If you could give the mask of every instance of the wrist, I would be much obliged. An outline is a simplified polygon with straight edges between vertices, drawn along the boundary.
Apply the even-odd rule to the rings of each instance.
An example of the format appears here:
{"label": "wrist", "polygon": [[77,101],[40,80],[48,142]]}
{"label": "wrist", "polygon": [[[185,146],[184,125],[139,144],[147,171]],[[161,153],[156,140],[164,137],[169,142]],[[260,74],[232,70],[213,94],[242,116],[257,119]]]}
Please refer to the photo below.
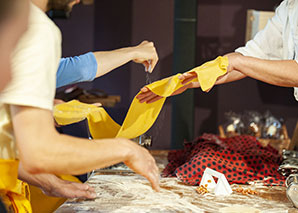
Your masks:
{"label": "wrist", "polygon": [[241,67],[243,67],[243,61],[245,60],[243,60],[245,56],[243,56],[243,55],[239,53],[235,53],[235,56],[233,58],[233,63],[232,61],[233,66],[233,70],[239,70],[237,71],[241,70]]}
{"label": "wrist", "polygon": [[129,61],[133,60],[137,57],[136,48],[137,47],[127,47],[123,48],[124,51],[126,56],[128,57]]}
{"label": "wrist", "polygon": [[49,192],[51,191],[51,189],[55,182],[55,179],[54,181],[52,180],[53,176],[58,179],[55,175],[51,174],[39,174],[35,175],[32,176],[35,176],[35,184],[32,184],[42,189],[42,191]]}
{"label": "wrist", "polygon": [[123,162],[128,161],[133,157],[134,153],[134,146],[135,144],[129,140],[124,138],[118,138],[119,141],[117,142],[120,144],[121,150],[121,157]]}

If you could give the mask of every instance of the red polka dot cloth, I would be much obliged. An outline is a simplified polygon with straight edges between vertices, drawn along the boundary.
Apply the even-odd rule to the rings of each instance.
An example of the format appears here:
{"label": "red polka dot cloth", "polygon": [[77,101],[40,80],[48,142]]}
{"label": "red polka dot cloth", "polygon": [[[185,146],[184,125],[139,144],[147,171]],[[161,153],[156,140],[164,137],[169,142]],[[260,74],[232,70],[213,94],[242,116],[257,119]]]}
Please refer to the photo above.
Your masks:
{"label": "red polka dot cloth", "polygon": [[252,136],[237,136],[223,139],[211,134],[205,134],[192,142],[186,143],[184,150],[176,150],[169,152],[168,159],[169,163],[164,170],[162,176],[167,177],[173,177],[177,176],[182,182],[192,185],[197,185],[199,184],[205,170],[208,167],[224,174],[229,182],[230,183],[246,184],[252,181],[261,181],[265,185],[284,185],[286,179],[278,173],[277,170],[282,160],[282,158],[275,149],[270,146],[264,147]]}

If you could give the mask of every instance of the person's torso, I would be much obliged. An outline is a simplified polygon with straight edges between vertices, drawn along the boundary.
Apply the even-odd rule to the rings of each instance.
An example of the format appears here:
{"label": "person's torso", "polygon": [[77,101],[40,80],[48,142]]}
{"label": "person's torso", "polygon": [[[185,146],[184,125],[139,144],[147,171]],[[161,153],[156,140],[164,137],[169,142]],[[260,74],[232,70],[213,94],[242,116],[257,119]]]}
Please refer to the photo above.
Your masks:
{"label": "person's torso", "polygon": [[[287,60],[287,59],[291,60],[295,60],[298,61],[298,9],[298,1],[296,0],[288,0],[287,11],[287,16],[284,24],[283,25],[283,48],[284,46],[283,55],[283,59]],[[294,95],[297,101],[298,101],[298,87],[294,87]]]}
{"label": "person's torso", "polygon": [[[30,81],[32,81],[32,76],[37,80],[34,82],[28,82],[33,85],[40,81],[48,81],[51,88],[47,90],[51,92],[46,91],[42,98],[48,100],[47,104],[39,102],[37,96],[41,93],[32,94],[37,97],[32,104],[32,106],[37,107],[50,109],[49,103],[52,101],[55,91],[56,83],[56,73],[61,56],[61,33],[57,26],[47,17],[45,13],[35,6],[31,4],[28,29],[19,42],[12,55],[12,80],[5,89],[1,92],[0,99],[0,159],[17,159],[18,157],[16,145],[13,133],[13,127],[9,108],[9,104],[13,104],[15,99],[16,105],[22,105],[21,101],[19,101],[18,97],[22,96],[26,97],[26,94],[31,94],[38,89],[31,90],[26,86],[22,87],[22,81],[26,81],[26,75],[30,74],[31,76]],[[54,49],[52,57],[47,64],[44,64],[47,68],[46,72],[51,69],[51,73],[46,75],[39,73],[44,71],[41,69],[36,69],[32,68],[32,71],[22,73],[23,70],[18,67],[17,72],[14,68],[14,65],[19,63],[29,58],[30,58],[30,52],[34,54],[34,48],[32,48],[32,37],[45,29],[49,34],[49,41],[47,37],[36,39],[33,44],[37,46],[42,45],[46,42],[50,42]],[[45,54],[41,53],[36,57],[36,52],[35,55],[36,59],[33,61],[40,62],[39,57],[44,57]],[[26,70],[30,70],[31,65],[27,63],[26,66]],[[24,48],[31,48],[30,51],[27,51],[24,55]],[[30,106],[30,103],[25,103],[24,106]],[[33,63],[31,67],[35,67]]]}
{"label": "person's torso", "polygon": [[283,59],[286,60],[297,60],[298,58],[298,26],[297,28],[298,22],[298,1],[296,0],[288,0],[286,10],[287,14],[284,14],[285,18],[283,20],[283,29],[282,33],[283,37]]}

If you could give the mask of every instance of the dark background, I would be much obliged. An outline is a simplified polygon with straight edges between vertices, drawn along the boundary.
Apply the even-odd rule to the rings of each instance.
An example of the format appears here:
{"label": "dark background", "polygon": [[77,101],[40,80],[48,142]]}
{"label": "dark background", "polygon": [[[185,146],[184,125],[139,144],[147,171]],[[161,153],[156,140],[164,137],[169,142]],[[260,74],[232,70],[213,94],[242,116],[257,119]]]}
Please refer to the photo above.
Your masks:
{"label": "dark background", "polygon": [[[173,67],[174,5],[174,0],[95,0],[94,5],[89,6],[79,5],[75,7],[69,20],[55,20],[63,35],[63,56],[72,56],[82,54],[89,51],[108,50],[139,44],[142,40],[149,40],[154,42],[158,52],[160,60],[151,78],[155,80],[171,75]],[[246,110],[256,110],[262,113],[269,109],[277,117],[283,117],[291,137],[298,118],[297,108],[298,104],[293,95],[293,88],[282,88],[270,85],[251,79],[245,79],[240,81],[215,87],[208,93],[204,93],[198,88],[195,92],[195,129],[194,135],[198,136],[205,132],[212,133],[217,133],[217,126],[225,121],[224,112],[231,111],[240,113]],[[246,23],[246,9],[267,10],[272,11],[281,2],[277,0],[198,0],[197,42],[196,47],[197,51],[196,62],[199,65],[220,55],[234,51],[237,47],[244,46]],[[110,94],[121,95],[122,102],[112,109],[108,109],[112,117],[118,122],[122,122],[132,100],[141,87],[145,84],[146,79],[143,66],[138,64],[129,63],[102,77],[92,82],[79,84],[85,88],[99,88]],[[168,99],[157,121],[148,133],[153,136],[153,149],[170,149],[171,133],[171,99]]]}

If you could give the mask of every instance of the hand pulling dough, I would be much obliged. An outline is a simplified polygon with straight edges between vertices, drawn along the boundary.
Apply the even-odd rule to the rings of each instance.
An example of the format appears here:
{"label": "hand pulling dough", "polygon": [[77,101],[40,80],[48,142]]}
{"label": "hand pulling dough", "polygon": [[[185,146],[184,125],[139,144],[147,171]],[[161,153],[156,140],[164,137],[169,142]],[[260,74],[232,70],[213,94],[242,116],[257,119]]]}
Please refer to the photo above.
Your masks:
{"label": "hand pulling dough", "polygon": [[[153,103],[148,104],[146,103],[140,103],[138,99],[134,98],[132,102],[122,126],[118,125],[107,113],[102,107],[97,107],[92,105],[81,103],[77,101],[73,101],[55,106],[54,111],[54,116],[58,125],[66,125],[81,121],[87,118],[91,135],[94,139],[119,137],[128,138],[134,138],[146,132],[153,124],[158,116],[166,98],[172,94],[175,91],[183,86],[178,77],[182,74],[177,74],[168,78],[157,81],[147,86],[151,91],[158,95],[163,97],[163,98]],[[218,77],[224,75],[227,71],[228,61],[228,57],[219,57],[214,60],[206,63],[189,71],[197,73],[197,78],[188,83],[199,81],[200,84],[203,91],[210,89],[215,83]]]}

